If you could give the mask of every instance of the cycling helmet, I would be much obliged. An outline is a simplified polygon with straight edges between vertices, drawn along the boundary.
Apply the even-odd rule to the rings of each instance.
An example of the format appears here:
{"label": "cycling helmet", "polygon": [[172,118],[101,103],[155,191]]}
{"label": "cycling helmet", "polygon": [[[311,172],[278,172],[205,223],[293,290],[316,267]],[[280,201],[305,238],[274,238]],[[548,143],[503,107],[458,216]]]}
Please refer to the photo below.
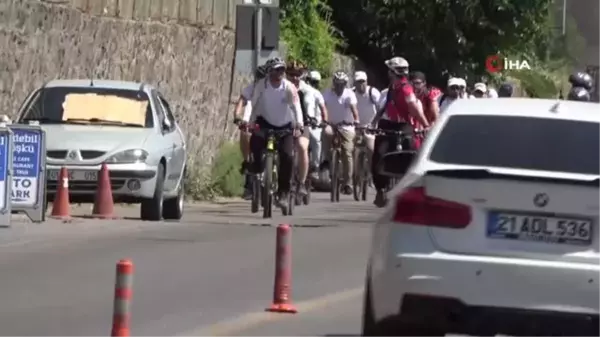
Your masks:
{"label": "cycling helmet", "polygon": [[513,88],[512,84],[508,83],[505,83],[501,84],[498,90],[498,96],[501,97],[512,97],[513,93]]}
{"label": "cycling helmet", "polygon": [[255,78],[257,79],[261,79],[265,77],[267,73],[267,69],[266,65],[262,65],[258,66],[255,72]]}
{"label": "cycling helmet", "polygon": [[317,82],[322,80],[321,74],[317,71],[313,70],[308,73],[307,78],[309,80],[315,81]]}
{"label": "cycling helmet", "polygon": [[306,66],[301,62],[296,60],[292,60],[287,62],[286,71],[290,73],[298,73],[302,75],[304,75],[306,71]]}
{"label": "cycling helmet", "polygon": [[574,87],[569,91],[567,99],[569,100],[576,101],[581,101],[588,102],[592,99],[591,98],[589,91],[582,87]]}
{"label": "cycling helmet", "polygon": [[349,77],[348,76],[345,72],[341,71],[340,71],[333,73],[333,82],[336,83],[346,83],[349,81]]}
{"label": "cycling helmet", "polygon": [[569,81],[572,85],[574,87],[582,87],[589,91],[590,90],[591,90],[593,86],[593,82],[592,78],[588,73],[584,72],[576,72],[578,73],[571,74],[569,77]]}
{"label": "cycling helmet", "polygon": [[409,64],[407,60],[401,57],[394,57],[390,59],[385,61],[385,65],[392,71],[398,75],[402,75],[407,76],[408,74]]}
{"label": "cycling helmet", "polygon": [[284,68],[286,67],[286,63],[282,58],[278,57],[274,57],[274,58],[269,59],[266,64],[268,71],[279,68]]}

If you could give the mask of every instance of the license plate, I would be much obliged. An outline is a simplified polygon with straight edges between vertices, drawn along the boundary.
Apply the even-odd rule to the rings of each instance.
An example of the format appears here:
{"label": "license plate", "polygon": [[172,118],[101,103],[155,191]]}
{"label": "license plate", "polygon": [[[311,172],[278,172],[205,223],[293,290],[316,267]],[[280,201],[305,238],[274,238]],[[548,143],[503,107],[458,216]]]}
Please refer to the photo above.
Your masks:
{"label": "license plate", "polygon": [[[97,177],[98,171],[76,170],[69,170],[68,172],[70,181],[97,181]],[[58,180],[59,170],[47,170],[47,180],[54,181]]]}
{"label": "license plate", "polygon": [[546,242],[551,243],[563,244],[586,245],[591,244],[592,232],[592,221],[589,219],[580,219],[564,217],[555,217],[497,212],[490,212],[488,217],[487,236],[491,238],[497,238],[517,240]]}

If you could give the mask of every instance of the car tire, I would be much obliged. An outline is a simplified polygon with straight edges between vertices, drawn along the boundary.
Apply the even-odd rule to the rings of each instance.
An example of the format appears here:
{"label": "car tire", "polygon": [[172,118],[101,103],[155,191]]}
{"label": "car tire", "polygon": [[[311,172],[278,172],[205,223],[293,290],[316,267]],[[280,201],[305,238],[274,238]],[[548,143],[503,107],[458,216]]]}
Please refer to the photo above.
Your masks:
{"label": "car tire", "polygon": [[386,336],[382,332],[375,318],[372,307],[372,303],[370,287],[370,283],[367,279],[364,291],[363,302],[362,326],[361,330],[362,330],[361,336]]}
{"label": "car tire", "polygon": [[182,218],[184,211],[184,196],[185,192],[184,187],[184,179],[182,178],[179,185],[177,195],[175,198],[168,199],[163,201],[163,213],[162,215],[165,220],[179,220]]}
{"label": "car tire", "polygon": [[153,198],[149,199],[145,199],[141,202],[140,215],[140,219],[147,221],[160,221],[162,217],[163,209],[164,189],[165,169],[163,164],[159,164],[157,171],[155,188]]}

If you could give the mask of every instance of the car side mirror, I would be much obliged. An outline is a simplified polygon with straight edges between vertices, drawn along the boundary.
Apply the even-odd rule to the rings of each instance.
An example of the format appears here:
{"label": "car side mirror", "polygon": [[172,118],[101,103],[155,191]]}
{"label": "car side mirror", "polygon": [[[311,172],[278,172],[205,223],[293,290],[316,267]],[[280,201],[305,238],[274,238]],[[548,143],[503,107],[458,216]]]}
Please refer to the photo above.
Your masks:
{"label": "car side mirror", "polygon": [[163,131],[167,131],[171,129],[172,126],[171,125],[170,121],[168,119],[164,119],[162,123],[162,125]]}
{"label": "car side mirror", "polygon": [[390,177],[402,177],[406,172],[412,163],[413,160],[416,155],[416,151],[398,151],[385,154],[381,159],[378,169],[378,172],[382,175]]}

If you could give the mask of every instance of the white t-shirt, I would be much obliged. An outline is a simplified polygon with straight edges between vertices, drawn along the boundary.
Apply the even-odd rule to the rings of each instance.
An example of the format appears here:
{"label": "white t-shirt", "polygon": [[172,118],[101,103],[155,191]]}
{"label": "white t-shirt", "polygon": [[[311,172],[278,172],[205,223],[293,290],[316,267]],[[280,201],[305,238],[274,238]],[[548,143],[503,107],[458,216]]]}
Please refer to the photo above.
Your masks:
{"label": "white t-shirt", "polygon": [[379,104],[378,102],[381,100],[381,94],[378,89],[373,87],[367,86],[366,90],[362,95],[356,91],[354,91],[356,96],[357,102],[357,107],[359,114],[359,118],[362,125],[368,124],[373,118],[379,109],[378,110]]}
{"label": "white t-shirt", "polygon": [[324,100],[328,113],[328,118],[330,123],[335,124],[346,122],[351,123],[355,121],[350,107],[357,104],[357,99],[354,91],[346,87],[340,97],[331,89],[326,90],[323,95]]}
{"label": "white t-shirt", "polygon": [[252,110],[251,119],[261,116],[268,123],[276,127],[281,127],[287,124],[296,122],[298,126],[303,124],[302,115],[298,98],[297,90],[292,83],[284,79],[277,87],[273,87],[269,81],[265,79],[257,83],[254,92],[252,101],[254,106]]}
{"label": "white t-shirt", "polygon": [[321,122],[321,112],[318,104],[324,104],[323,96],[319,91],[311,86],[305,82],[301,80],[299,86],[299,91],[302,91],[304,94],[304,103],[307,113],[309,117],[316,118],[317,122]]}
{"label": "white t-shirt", "polygon": [[244,107],[244,111],[243,115],[242,120],[249,120],[251,115],[252,109],[252,103],[251,101],[253,93],[254,87],[254,83],[251,83],[242,90],[241,96],[246,100],[246,104]]}

